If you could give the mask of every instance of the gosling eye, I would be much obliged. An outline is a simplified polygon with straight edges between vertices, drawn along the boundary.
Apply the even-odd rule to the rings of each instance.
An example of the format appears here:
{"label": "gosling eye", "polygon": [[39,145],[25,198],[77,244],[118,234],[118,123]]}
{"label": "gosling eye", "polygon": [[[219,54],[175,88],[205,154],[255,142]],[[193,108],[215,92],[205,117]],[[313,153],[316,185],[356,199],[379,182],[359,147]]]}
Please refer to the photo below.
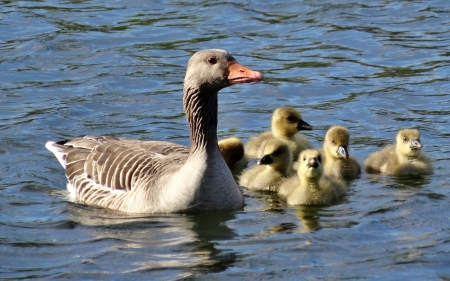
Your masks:
{"label": "gosling eye", "polygon": [[217,59],[214,57],[209,57],[207,60],[208,64],[213,65],[217,63]]}
{"label": "gosling eye", "polygon": [[317,158],[318,160],[318,162],[322,162],[321,156],[320,154]]}
{"label": "gosling eye", "polygon": [[278,149],[276,150],[271,154],[277,155],[281,153],[281,151],[282,150]]}
{"label": "gosling eye", "polygon": [[306,161],[306,157],[304,155],[303,160],[304,161]]}
{"label": "gosling eye", "polygon": [[404,142],[408,141],[407,137],[404,136],[403,139]]}
{"label": "gosling eye", "polygon": [[295,122],[296,121],[294,116],[288,116],[287,119],[289,122]]}
{"label": "gosling eye", "polygon": [[335,144],[335,142],[332,138],[331,142],[334,144]]}

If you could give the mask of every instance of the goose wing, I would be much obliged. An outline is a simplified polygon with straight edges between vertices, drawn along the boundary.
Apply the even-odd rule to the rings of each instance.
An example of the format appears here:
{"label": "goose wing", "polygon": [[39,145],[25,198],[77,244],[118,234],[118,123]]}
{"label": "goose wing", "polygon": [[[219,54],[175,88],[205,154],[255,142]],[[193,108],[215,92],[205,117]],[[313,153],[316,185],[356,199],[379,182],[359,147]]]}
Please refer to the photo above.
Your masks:
{"label": "goose wing", "polygon": [[[73,185],[82,184],[92,184],[113,190],[129,191],[134,187],[136,182],[145,176],[151,175],[153,178],[158,179],[160,175],[165,174],[171,170],[177,170],[185,161],[189,153],[189,149],[184,146],[162,141],[142,141],[125,138],[118,138],[106,136],[83,136],[66,142],[52,143],[47,143],[46,147],[54,153],[65,168],[68,181]],[[82,192],[83,187],[74,186],[78,193]]]}

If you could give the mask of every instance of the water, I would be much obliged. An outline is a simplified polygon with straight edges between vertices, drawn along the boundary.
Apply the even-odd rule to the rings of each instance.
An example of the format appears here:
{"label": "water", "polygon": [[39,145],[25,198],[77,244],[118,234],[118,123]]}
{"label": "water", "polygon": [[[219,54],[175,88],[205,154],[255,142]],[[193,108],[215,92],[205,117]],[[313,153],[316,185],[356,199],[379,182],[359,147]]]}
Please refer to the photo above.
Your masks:
{"label": "water", "polygon": [[[304,1],[300,2],[228,1],[105,1],[0,1],[0,278],[10,279],[157,280],[316,280],[331,279],[450,280],[450,194],[449,190],[450,82],[450,10],[447,1]],[[219,96],[219,137],[236,135],[244,139],[268,128],[272,109],[282,105],[294,105],[316,129],[305,134],[311,142],[320,147],[326,128],[335,123],[349,127],[352,139],[351,152],[360,162],[384,144],[392,143],[397,130],[406,127],[420,127],[425,152],[434,160],[435,174],[424,178],[402,179],[364,174],[352,182],[350,195],[335,205],[324,207],[289,207],[274,194],[244,191],[246,204],[242,211],[132,217],[67,202],[65,190],[66,179],[58,162],[44,147],[46,140],[58,140],[84,134],[104,134],[137,138],[169,140],[188,145],[188,131],[182,107],[182,84],[186,62],[196,50],[220,47],[231,52],[242,64],[265,73],[265,83],[239,85],[224,89]]]}

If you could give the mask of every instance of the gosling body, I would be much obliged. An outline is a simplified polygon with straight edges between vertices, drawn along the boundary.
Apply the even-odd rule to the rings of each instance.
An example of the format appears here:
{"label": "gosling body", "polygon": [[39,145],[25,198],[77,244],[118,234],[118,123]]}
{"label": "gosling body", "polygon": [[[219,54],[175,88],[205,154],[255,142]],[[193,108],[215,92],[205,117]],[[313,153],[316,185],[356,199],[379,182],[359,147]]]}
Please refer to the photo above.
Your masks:
{"label": "gosling body", "polygon": [[234,175],[240,174],[246,167],[248,163],[247,157],[245,157],[244,146],[242,142],[239,138],[235,137],[231,137],[219,141],[218,144],[220,152],[226,163],[229,168]]}
{"label": "gosling body", "polygon": [[331,177],[349,180],[358,177],[361,173],[361,167],[356,159],[349,155],[349,143],[350,135],[347,128],[340,126],[333,126],[326,133],[323,146],[323,156],[324,174]]}
{"label": "gosling body", "polygon": [[343,181],[329,177],[324,174],[322,159],[320,152],[317,150],[307,149],[300,154],[297,175],[289,178],[282,182],[279,191],[279,196],[285,199],[289,205],[328,205],[347,194],[347,187]]}
{"label": "gosling body", "polygon": [[421,150],[423,146],[420,140],[420,132],[416,129],[402,129],[397,133],[395,145],[387,145],[379,151],[372,153],[366,160],[364,164],[365,171],[368,173],[377,173],[396,176],[404,176],[411,175],[415,176],[422,175],[428,175],[433,174],[433,167],[431,161]]}
{"label": "gosling body", "polygon": [[292,174],[292,152],[288,143],[279,139],[273,139],[266,143],[264,151],[264,155],[258,162],[257,166],[244,171],[240,179],[239,185],[251,190],[268,191],[277,191],[283,179]]}
{"label": "gosling body", "polygon": [[295,161],[299,153],[303,150],[308,148],[312,148],[312,146],[308,140],[303,136],[297,133],[302,130],[312,130],[312,126],[303,120],[301,114],[292,107],[284,106],[276,109],[272,116],[271,127],[271,131],[267,131],[257,136],[250,138],[245,148],[246,155],[251,158],[261,158],[264,154],[264,148],[267,142],[275,138],[279,138],[285,140],[291,148]]}

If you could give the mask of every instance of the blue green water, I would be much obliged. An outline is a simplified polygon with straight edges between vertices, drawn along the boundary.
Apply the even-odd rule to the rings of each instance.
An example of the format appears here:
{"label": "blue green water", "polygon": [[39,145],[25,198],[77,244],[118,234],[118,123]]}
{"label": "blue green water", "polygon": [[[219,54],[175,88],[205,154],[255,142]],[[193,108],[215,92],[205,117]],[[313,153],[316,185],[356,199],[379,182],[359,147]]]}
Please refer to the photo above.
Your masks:
{"label": "blue green water", "polygon": [[[446,1],[278,1],[47,1],[0,1],[0,279],[152,280],[450,280],[450,150],[449,146],[450,126],[450,7]],[[44,147],[46,141],[63,139],[85,134],[110,135],[147,139],[168,140],[189,145],[189,134],[182,106],[182,84],[187,61],[194,52],[208,48],[225,48],[242,64],[264,73],[266,81],[262,83],[239,85],[224,89],[219,96],[219,137],[238,136],[245,141],[251,136],[269,128],[271,112],[278,106],[289,105],[298,109],[315,130],[304,133],[315,146],[320,146],[327,127],[338,124],[348,127],[351,133],[351,154],[362,163],[369,154],[383,145],[393,143],[398,128],[419,127],[424,152],[433,159],[435,175],[408,179],[363,174],[351,184],[350,194],[342,201],[327,207],[289,207],[274,194],[244,191],[246,207],[236,212],[209,212],[193,215],[184,214],[131,217],[68,202],[65,191],[66,179],[59,163]]]}

